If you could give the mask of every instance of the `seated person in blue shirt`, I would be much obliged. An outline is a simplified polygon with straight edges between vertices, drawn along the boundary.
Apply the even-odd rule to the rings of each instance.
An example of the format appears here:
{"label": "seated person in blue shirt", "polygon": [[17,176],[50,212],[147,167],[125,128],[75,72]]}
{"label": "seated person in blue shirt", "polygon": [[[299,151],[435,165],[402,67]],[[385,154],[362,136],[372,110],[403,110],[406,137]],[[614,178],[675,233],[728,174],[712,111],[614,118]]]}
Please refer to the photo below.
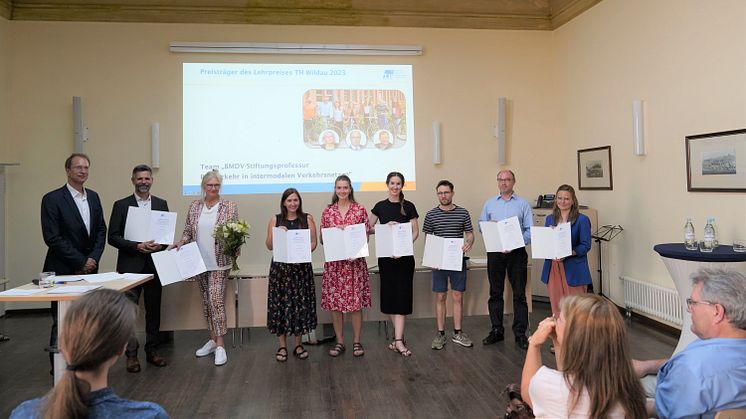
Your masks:
{"label": "seated person in blue shirt", "polygon": [[117,397],[107,383],[109,370],[124,353],[129,337],[133,335],[136,318],[136,307],[125,295],[112,290],[102,289],[93,292],[72,303],[66,314],[59,339],[60,349],[67,363],[67,370],[62,378],[46,396],[24,402],[11,413],[12,418],[169,418],[163,408],[155,403],[131,401]]}
{"label": "seated person in blue shirt", "polygon": [[692,276],[694,288],[687,302],[687,309],[692,319],[691,331],[700,338],[668,360],[632,361],[636,371],[640,376],[657,373],[654,405],[648,402],[648,413],[663,418],[703,417],[712,419],[719,410],[746,409],[746,277],[738,272],[719,269],[702,269]]}

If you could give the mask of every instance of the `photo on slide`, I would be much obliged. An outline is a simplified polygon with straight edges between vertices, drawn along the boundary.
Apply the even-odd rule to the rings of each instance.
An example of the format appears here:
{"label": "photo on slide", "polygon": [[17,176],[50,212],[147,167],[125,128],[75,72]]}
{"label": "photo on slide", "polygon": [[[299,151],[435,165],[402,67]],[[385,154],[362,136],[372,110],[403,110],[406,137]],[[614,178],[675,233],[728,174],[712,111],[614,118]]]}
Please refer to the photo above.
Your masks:
{"label": "photo on slide", "polygon": [[[311,89],[305,92],[302,98],[303,120],[303,141],[308,148],[331,151],[341,147],[356,150],[373,149],[386,150],[403,146],[407,139],[406,98],[402,91],[396,90]],[[336,141],[332,142],[330,131],[335,133],[334,137]],[[373,141],[357,141],[364,137]],[[349,139],[345,142],[340,142],[339,138]]]}

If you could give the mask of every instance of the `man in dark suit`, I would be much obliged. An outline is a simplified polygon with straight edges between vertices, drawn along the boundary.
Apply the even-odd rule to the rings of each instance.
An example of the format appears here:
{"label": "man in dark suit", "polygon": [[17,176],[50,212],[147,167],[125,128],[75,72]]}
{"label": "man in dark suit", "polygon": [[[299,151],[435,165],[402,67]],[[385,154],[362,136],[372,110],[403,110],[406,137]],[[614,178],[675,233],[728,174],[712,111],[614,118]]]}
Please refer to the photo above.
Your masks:
{"label": "man in dark suit", "polygon": [[[128,295],[134,303],[138,305],[140,295],[144,293],[144,302],[146,317],[146,338],[145,349],[147,362],[158,367],[163,367],[167,365],[167,361],[156,352],[160,325],[160,317],[162,288],[155,269],[151,254],[165,249],[167,247],[152,241],[138,242],[125,239],[124,235],[129,207],[137,207],[160,211],[168,211],[167,201],[150,194],[150,190],[153,183],[152,170],[148,165],[137,165],[133,170],[131,180],[136,193],[115,202],[111,214],[108,238],[109,244],[118,249],[117,271],[121,273],[146,273],[155,275],[154,279],[147,282],[129,291]],[[136,337],[132,336],[128,343],[126,351],[126,368],[128,372],[135,373],[140,371],[140,366],[137,355],[139,344]]]}
{"label": "man in dark suit", "polygon": [[[98,264],[104,250],[106,239],[106,226],[99,197],[97,193],[83,186],[88,179],[90,160],[85,154],[75,153],[66,159],[65,164],[67,183],[63,186],[46,194],[41,202],[41,222],[43,238],[48,248],[42,271],[54,271],[57,275],[90,274],[98,272]],[[53,301],[52,306],[53,324],[50,339],[50,347],[54,353],[57,343],[57,304]],[[50,362],[54,358],[50,351]]]}

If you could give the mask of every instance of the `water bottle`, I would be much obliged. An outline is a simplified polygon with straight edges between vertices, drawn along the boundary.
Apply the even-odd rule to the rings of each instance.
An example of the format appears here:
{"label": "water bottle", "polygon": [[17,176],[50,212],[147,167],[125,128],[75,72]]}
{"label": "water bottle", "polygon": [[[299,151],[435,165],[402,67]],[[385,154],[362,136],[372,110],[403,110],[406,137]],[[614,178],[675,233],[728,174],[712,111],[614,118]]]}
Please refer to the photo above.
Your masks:
{"label": "water bottle", "polygon": [[714,248],[715,232],[714,228],[712,224],[712,218],[708,218],[707,223],[704,229],[704,235],[703,244],[700,251],[707,252],[712,252]]}
{"label": "water bottle", "polygon": [[697,250],[697,242],[696,240],[695,229],[691,220],[691,218],[688,218],[684,227],[684,239],[685,245],[687,250]]}
{"label": "water bottle", "polygon": [[716,218],[712,217],[709,219],[711,220],[711,224],[713,228],[713,235],[714,233],[713,240],[713,248],[717,248],[719,245],[718,239],[717,228],[715,223],[715,219]]}

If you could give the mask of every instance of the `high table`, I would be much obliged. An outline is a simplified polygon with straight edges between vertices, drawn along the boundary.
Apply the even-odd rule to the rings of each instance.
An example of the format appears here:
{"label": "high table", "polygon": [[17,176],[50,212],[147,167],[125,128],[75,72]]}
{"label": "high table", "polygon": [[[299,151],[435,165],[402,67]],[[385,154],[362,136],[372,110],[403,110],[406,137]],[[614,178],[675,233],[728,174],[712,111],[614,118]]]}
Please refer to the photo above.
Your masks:
{"label": "high table", "polygon": [[654,250],[661,256],[672,278],[680,298],[684,314],[680,338],[674,353],[678,353],[697,338],[691,330],[691,316],[686,309],[686,299],[689,298],[693,289],[690,277],[693,273],[702,268],[722,268],[734,270],[746,275],[746,253],[734,252],[732,246],[726,245],[720,245],[711,252],[701,252],[697,250],[687,250],[683,243],[667,243],[654,245]]}
{"label": "high table", "polygon": [[[32,295],[24,296],[8,296],[0,295],[0,301],[15,302],[28,302],[57,301],[58,323],[58,334],[62,330],[65,314],[69,307],[71,302],[79,298],[85,294],[48,294],[49,290]],[[94,284],[89,283],[85,281],[80,281],[63,284],[55,285],[55,288],[79,285],[100,285],[104,288],[112,289],[121,292],[131,289],[152,279],[154,275],[149,275],[136,280],[132,280],[120,279]],[[64,373],[66,367],[66,363],[61,353],[54,353],[54,382],[57,383]],[[31,284],[26,284],[15,289],[36,289],[38,286]]]}

